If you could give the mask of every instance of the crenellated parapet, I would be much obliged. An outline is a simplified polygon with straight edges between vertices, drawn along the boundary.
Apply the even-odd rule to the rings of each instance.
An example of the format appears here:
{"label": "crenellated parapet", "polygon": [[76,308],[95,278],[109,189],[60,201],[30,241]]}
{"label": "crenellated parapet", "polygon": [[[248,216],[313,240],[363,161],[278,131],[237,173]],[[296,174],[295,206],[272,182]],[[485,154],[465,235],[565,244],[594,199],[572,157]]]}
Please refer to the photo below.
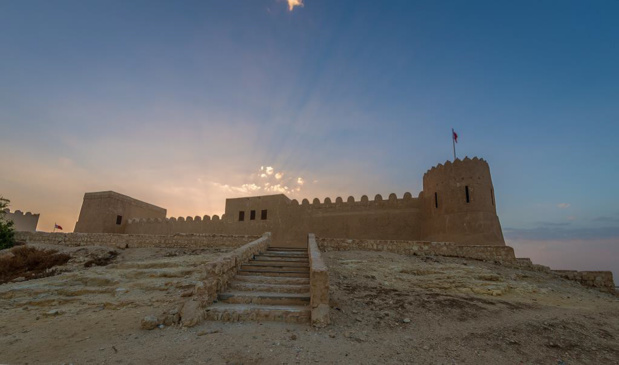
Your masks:
{"label": "crenellated parapet", "polygon": [[207,233],[228,234],[235,231],[234,226],[230,226],[230,222],[224,222],[225,214],[221,218],[217,215],[210,216],[205,214],[204,216],[196,216],[157,218],[132,218],[127,220],[124,233],[131,234],[167,234],[186,233],[203,234]]}
{"label": "crenellated parapet", "polygon": [[35,216],[40,216],[40,213],[36,213],[27,212],[25,213],[20,210],[16,210],[13,212],[11,212],[9,208],[6,208],[2,210],[5,214],[9,214],[12,216],[22,216],[26,217]]}
{"label": "crenellated parapet", "polygon": [[178,223],[199,224],[211,222],[220,221],[219,216],[215,215],[211,218],[208,214],[203,216],[172,217],[164,218],[134,218],[128,219],[127,223],[128,225],[135,224],[165,224]]}
{"label": "crenellated parapet", "polygon": [[311,204],[308,199],[303,199],[300,204],[296,199],[291,200],[289,204],[291,208],[310,210],[320,209],[323,210],[338,210],[371,209],[407,207],[414,207],[417,203],[417,198],[413,198],[411,192],[407,192],[399,199],[395,193],[390,193],[387,199],[383,199],[382,194],[376,194],[373,200],[370,200],[367,195],[362,195],[358,201],[353,196],[349,196],[345,202],[342,197],[336,197],[333,201],[330,197],[324,198],[322,202],[319,198],[313,198]]}
{"label": "crenellated parapet", "polygon": [[455,172],[453,171],[460,170],[469,171],[480,168],[484,168],[489,170],[489,166],[487,162],[482,158],[474,157],[470,159],[468,156],[463,159],[457,159],[453,162],[448,160],[444,163],[440,163],[426,171],[424,175],[424,180],[427,176],[437,174],[451,174]]}

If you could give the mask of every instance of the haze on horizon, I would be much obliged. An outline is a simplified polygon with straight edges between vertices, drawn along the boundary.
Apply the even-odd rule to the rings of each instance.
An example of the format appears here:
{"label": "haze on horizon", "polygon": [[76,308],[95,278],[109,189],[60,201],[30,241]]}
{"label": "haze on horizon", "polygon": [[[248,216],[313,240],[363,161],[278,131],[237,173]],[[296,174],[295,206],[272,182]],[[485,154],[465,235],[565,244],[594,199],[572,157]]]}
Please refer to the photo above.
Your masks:
{"label": "haze on horizon", "polygon": [[611,270],[619,277],[619,208],[618,177],[619,93],[618,3],[614,1],[581,2],[577,1],[499,3],[491,1],[451,2],[415,1],[405,2],[289,0],[221,1],[184,1],[86,2],[61,0],[57,1],[4,2],[0,7],[0,195],[11,199],[11,209],[41,213],[40,230],[51,231],[55,222],[72,231],[85,192],[112,190],[167,208],[169,217],[222,214],[226,198],[281,193],[295,199],[335,197],[419,194],[424,171],[451,158],[451,127],[459,133],[458,156],[482,157],[490,163],[496,195],[498,213],[508,245],[514,246],[517,255],[557,269]]}

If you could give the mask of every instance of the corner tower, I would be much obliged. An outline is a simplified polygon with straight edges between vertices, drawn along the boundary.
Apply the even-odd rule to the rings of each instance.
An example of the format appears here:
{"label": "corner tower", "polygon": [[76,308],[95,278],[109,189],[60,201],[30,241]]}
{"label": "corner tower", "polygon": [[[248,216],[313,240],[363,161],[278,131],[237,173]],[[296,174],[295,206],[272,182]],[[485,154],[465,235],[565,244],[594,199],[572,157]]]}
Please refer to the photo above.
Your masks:
{"label": "corner tower", "polygon": [[453,163],[449,161],[434,167],[425,173],[423,179],[422,207],[424,219],[423,227],[424,239],[434,241],[453,242],[464,245],[505,245],[499,219],[496,213],[496,204],[489,166],[485,160],[475,157],[470,160],[467,156],[464,160],[456,159]]}

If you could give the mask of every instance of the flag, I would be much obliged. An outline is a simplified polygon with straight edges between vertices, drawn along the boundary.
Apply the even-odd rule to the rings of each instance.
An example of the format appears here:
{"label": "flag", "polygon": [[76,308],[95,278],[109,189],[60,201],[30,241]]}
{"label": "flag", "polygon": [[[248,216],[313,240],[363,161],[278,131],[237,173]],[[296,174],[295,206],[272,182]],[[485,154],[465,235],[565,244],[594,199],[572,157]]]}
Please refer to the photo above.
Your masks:
{"label": "flag", "polygon": [[454,130],[452,127],[452,132],[453,136],[452,136],[454,141],[456,142],[454,143],[458,143],[458,135]]}
{"label": "flag", "polygon": [[63,228],[59,225],[55,224],[54,230],[55,229],[63,230]]}

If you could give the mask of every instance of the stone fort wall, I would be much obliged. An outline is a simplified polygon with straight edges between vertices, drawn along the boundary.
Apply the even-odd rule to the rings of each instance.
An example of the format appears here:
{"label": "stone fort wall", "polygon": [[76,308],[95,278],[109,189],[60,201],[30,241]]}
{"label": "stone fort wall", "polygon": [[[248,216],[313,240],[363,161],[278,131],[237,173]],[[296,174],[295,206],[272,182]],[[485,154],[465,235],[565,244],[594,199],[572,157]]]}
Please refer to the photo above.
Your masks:
{"label": "stone fort wall", "polygon": [[197,249],[209,247],[227,247],[234,248],[239,247],[258,238],[260,236],[230,235],[206,234],[147,235],[122,234],[102,233],[67,233],[27,232],[17,232],[15,237],[18,242],[48,244],[74,247],[85,246],[104,246],[118,248],[147,248],[151,247],[170,248],[186,248]]}
{"label": "stone fort wall", "polygon": [[[267,231],[272,232],[274,242],[280,244],[292,242],[304,243],[310,231],[323,236],[344,238],[357,236],[378,239],[402,239],[421,236],[420,201],[407,193],[399,200],[394,193],[385,201],[379,194],[371,201],[365,195],[357,202],[350,196],[345,203],[342,198],[337,198],[333,201],[328,197],[322,202],[315,198],[311,204],[306,198],[300,203],[296,200],[291,200],[283,195],[263,196],[258,200],[254,198],[228,199],[226,206],[227,213],[222,216],[185,217],[158,219],[148,219],[140,218],[128,220],[125,233],[140,234],[208,233],[230,234],[234,233],[258,235]],[[239,212],[244,212],[246,217],[240,221]],[[261,219],[261,212],[266,211],[266,219]],[[251,210],[255,211],[255,219],[251,219]],[[248,199],[245,203],[237,201]]]}
{"label": "stone fort wall", "polygon": [[15,231],[28,231],[32,232],[36,231],[40,214],[34,214],[30,212],[23,213],[22,211],[18,210],[12,212],[8,209],[4,209],[5,214],[3,218],[7,221],[13,221],[14,225],[13,227]]}
{"label": "stone fort wall", "polygon": [[347,239],[317,238],[317,243],[321,250],[325,252],[332,251],[349,251],[356,250],[389,252],[409,256],[416,255],[420,256],[431,255],[466,258],[488,261],[495,261],[509,263],[513,263],[517,262],[513,248],[508,246],[464,246],[449,242],[407,241],[381,240],[361,240]]}
{"label": "stone fort wall", "polygon": [[615,287],[612,272],[608,271],[587,271],[565,270],[552,270],[552,272],[563,278],[581,283],[583,286],[592,287],[602,291],[614,294],[618,294]]}

